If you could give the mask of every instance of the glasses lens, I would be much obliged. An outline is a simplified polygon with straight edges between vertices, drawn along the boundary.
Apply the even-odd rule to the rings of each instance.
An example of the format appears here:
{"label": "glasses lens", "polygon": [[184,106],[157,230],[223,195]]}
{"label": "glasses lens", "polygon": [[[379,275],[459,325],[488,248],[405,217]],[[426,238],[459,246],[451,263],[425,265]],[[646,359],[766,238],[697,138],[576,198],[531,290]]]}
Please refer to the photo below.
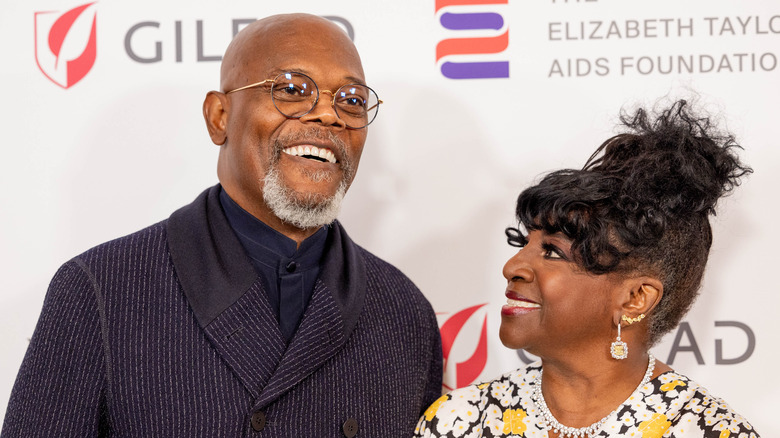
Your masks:
{"label": "glasses lens", "polygon": [[272,87],[272,98],[275,106],[283,115],[294,118],[301,117],[312,109],[318,96],[317,86],[312,79],[305,75],[297,73],[282,73],[275,78]]}
{"label": "glasses lens", "polygon": [[[301,73],[287,72],[278,75],[274,80],[271,89],[272,100],[278,111],[287,117],[294,118],[299,118],[310,112],[316,104],[319,94],[319,90],[313,79]],[[373,121],[378,112],[379,100],[377,94],[369,87],[359,84],[349,84],[341,87],[334,93],[333,104],[338,115],[350,128],[357,129],[365,127]]]}
{"label": "glasses lens", "polygon": [[370,88],[366,86],[358,84],[351,84],[340,87],[334,96],[334,105],[338,114],[350,128],[361,128],[366,126],[372,122],[378,113],[379,100],[377,94]]}

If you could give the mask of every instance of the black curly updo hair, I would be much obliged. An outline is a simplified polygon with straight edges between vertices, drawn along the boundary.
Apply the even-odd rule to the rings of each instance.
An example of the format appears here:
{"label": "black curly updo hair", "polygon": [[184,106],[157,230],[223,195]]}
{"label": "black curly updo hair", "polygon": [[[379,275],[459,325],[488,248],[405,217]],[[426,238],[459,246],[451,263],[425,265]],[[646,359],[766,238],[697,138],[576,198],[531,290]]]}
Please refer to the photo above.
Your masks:
{"label": "black curly updo hair", "polygon": [[[620,119],[628,131],[610,138],[600,145],[581,170],[564,169],[549,173],[538,184],[523,191],[517,199],[516,215],[521,226],[527,230],[541,230],[551,234],[560,232],[573,241],[571,250],[578,265],[593,274],[642,272],[656,276],[663,284],[663,297],[649,317],[649,338],[651,345],[676,326],[689,309],[697,296],[712,240],[709,215],[714,214],[717,201],[740,184],[740,178],[753,171],[740,161],[736,153],[741,148],[730,134],[720,134],[707,118],[697,116],[683,99],[655,116],[640,108],[632,114],[622,112]],[[505,229],[509,244],[523,247],[527,239],[518,228]]]}

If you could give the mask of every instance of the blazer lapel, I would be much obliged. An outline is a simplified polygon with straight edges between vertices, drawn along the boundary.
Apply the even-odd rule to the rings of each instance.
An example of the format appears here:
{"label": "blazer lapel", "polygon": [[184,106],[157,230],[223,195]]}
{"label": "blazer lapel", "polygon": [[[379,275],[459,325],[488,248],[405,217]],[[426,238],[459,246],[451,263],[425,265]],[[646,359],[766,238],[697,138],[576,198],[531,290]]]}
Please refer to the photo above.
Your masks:
{"label": "blazer lapel", "polygon": [[258,397],[279,365],[285,351],[286,343],[261,286],[262,282],[258,279],[254,284],[239,300],[213,320],[205,329],[207,336],[221,357],[228,365],[236,376],[252,395],[254,399]]}
{"label": "blazer lapel", "polygon": [[333,299],[331,292],[322,282],[318,281],[308,307],[298,328],[282,358],[279,365],[262,391],[255,403],[255,409],[260,409],[272,402],[315,371],[340,350],[346,341],[344,334],[344,321],[337,305]]}
{"label": "blazer lapel", "polygon": [[195,318],[219,354],[255,399],[277,367],[286,347],[275,317],[266,298],[262,283],[224,215],[219,201],[220,185],[204,191],[193,203],[174,212],[167,223],[168,244],[175,271]]}
{"label": "blazer lapel", "polygon": [[266,406],[316,370],[343,347],[354,329],[362,310],[366,292],[367,274],[361,249],[352,242],[337,220],[332,224],[321,266],[320,275],[310,302],[298,329],[285,352],[285,342],[266,297],[262,284],[222,211],[219,199],[221,187],[217,185],[203,192],[193,203],[174,212],[167,223],[168,243],[175,271],[195,317],[216,350],[255,399],[257,408]]}
{"label": "blazer lapel", "polygon": [[255,409],[261,409],[273,401],[321,367],[324,363],[342,349],[352,333],[363,308],[366,290],[367,278],[365,263],[359,249],[346,234],[340,225],[336,220],[331,226],[319,278],[304,316],[279,365],[256,401]]}

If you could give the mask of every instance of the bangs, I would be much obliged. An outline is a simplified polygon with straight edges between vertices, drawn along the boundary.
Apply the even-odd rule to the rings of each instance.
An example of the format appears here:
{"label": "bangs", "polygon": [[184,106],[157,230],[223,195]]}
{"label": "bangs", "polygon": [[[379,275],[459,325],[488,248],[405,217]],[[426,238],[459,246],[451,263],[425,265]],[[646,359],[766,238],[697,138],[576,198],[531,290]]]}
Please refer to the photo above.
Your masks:
{"label": "bangs", "polygon": [[605,212],[606,203],[614,192],[604,185],[604,178],[596,178],[595,172],[565,169],[550,173],[538,184],[523,191],[518,198],[516,210],[517,220],[528,230],[540,230],[552,234],[560,232],[572,240],[580,240]]}
{"label": "bangs", "polygon": [[516,211],[519,227],[506,229],[506,235],[511,246],[524,246],[527,240],[521,229],[528,231],[538,230],[550,234],[561,233],[572,241],[572,252],[575,256],[575,261],[590,272],[598,274],[614,271],[624,256],[615,243],[610,218],[611,206],[615,196],[617,181],[598,172],[566,169],[553,172],[544,177],[540,183],[525,190],[518,197]]}

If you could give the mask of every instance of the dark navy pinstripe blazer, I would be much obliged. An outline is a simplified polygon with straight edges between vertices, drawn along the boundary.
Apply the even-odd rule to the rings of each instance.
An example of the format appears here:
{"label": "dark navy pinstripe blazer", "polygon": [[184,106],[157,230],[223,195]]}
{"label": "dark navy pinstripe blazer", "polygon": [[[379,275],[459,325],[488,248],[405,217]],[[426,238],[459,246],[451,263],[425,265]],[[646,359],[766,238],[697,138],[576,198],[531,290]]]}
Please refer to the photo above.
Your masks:
{"label": "dark navy pinstripe blazer", "polygon": [[138,232],[92,249],[64,264],[52,280],[41,315],[12,392],[1,437],[341,437],[347,420],[356,420],[358,437],[410,437],[420,413],[439,396],[441,385],[441,346],[434,312],[419,290],[399,271],[353,243],[337,221],[332,226],[321,272],[308,308],[292,341],[286,346],[259,279],[220,208],[217,185],[200,195],[194,203],[175,212],[169,219]]}

